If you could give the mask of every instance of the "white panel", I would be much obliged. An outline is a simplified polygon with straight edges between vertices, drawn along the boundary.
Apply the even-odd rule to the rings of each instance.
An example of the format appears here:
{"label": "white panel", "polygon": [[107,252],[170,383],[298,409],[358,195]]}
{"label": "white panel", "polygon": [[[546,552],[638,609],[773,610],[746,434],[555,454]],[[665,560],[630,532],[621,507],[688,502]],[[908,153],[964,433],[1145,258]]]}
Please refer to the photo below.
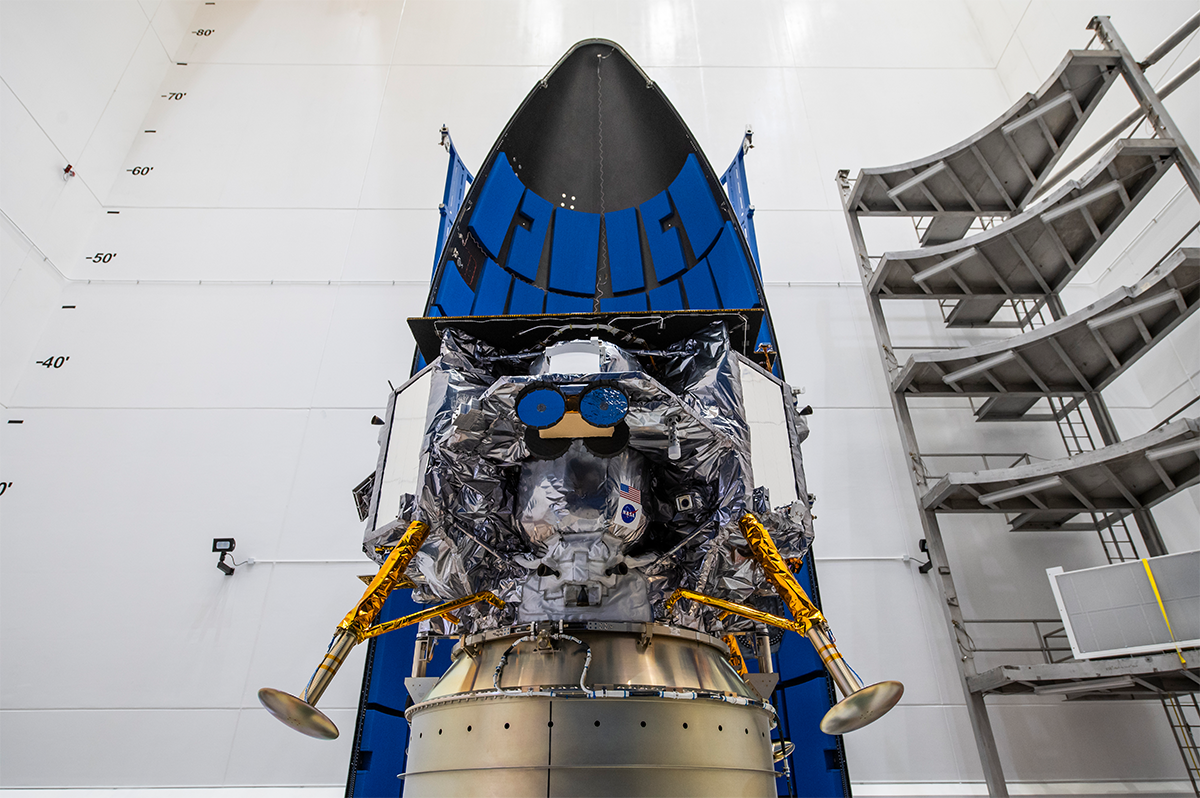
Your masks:
{"label": "white panel", "polygon": [[212,33],[185,35],[177,52],[177,60],[190,63],[265,64],[387,64],[393,52],[404,3],[369,0],[292,0],[286,3],[220,3],[201,6],[192,21],[193,29]]}
{"label": "white panel", "polygon": [[962,778],[957,762],[946,756],[929,756],[932,751],[945,752],[954,745],[954,737],[947,716],[955,710],[947,706],[908,706],[905,702],[907,696],[882,720],[844,737],[847,760],[856,780],[871,782],[885,779],[903,782],[921,779],[954,782]]}
{"label": "white panel", "polygon": [[[859,279],[852,257],[842,251],[849,248],[842,211],[775,210],[769,207],[757,207],[754,217],[763,278],[769,302],[774,306],[780,285],[844,284],[851,289],[856,289]],[[794,257],[797,252],[804,252],[803,265],[799,267]],[[757,187],[756,172],[748,175],[748,182]],[[767,162],[755,160],[760,170],[768,166]],[[751,196],[757,203],[759,195],[757,191]]]}
{"label": "white panel", "polygon": [[[373,413],[384,413],[381,409],[312,409],[307,415],[299,457],[291,480],[290,494],[282,521],[283,532],[270,548],[245,553],[260,559],[279,558],[320,561],[337,560],[335,564],[325,566],[318,562],[308,568],[308,578],[324,591],[326,579],[335,581],[330,590],[348,575],[373,573],[377,568],[362,552],[363,525],[359,518],[351,489],[373,470],[379,456],[379,427],[369,423]],[[339,619],[350,608],[341,604],[356,601],[363,587],[356,581],[352,585],[340,584],[337,589],[344,591],[331,612]],[[331,618],[312,616],[311,621],[328,626]],[[292,566],[305,571],[299,562]],[[326,640],[313,644],[320,648]]]}
{"label": "white panel", "polygon": [[[1034,67],[1027,54],[1019,37],[1014,35],[1006,46],[996,66],[996,73],[1006,91],[1010,103],[1015,102],[1027,93],[1035,90],[1044,81],[1048,74],[1039,73]],[[986,6],[989,0],[984,0]]]}
{"label": "white panel", "polygon": [[[945,682],[942,677],[953,673],[953,652],[950,645],[940,645],[946,636],[943,624],[917,621],[937,605],[927,603],[913,580],[917,566],[900,560],[824,558],[818,548],[816,560],[821,580],[821,596],[825,613],[836,636],[839,651],[867,684],[885,680],[899,680],[906,686],[901,705],[927,705],[962,702],[961,695],[953,681]],[[888,734],[886,724],[881,731]]]}
{"label": "white panel", "polygon": [[[343,280],[384,281],[404,281],[410,292],[419,295],[419,313],[423,311],[433,266],[440,216],[434,203],[427,208],[404,210],[359,210],[355,213],[353,230],[342,273]],[[416,162],[438,161],[439,157],[445,157],[445,152],[430,150],[431,157],[417,158]],[[443,178],[446,164],[443,159],[441,166]]]}
{"label": "white panel", "polygon": [[894,423],[890,409],[835,409],[818,407],[809,419],[811,433],[803,446],[808,490],[818,497],[814,508],[818,557],[869,556],[896,557],[917,552],[916,543],[922,536]]}
{"label": "white panel", "polygon": [[40,368],[33,363],[46,355],[37,355],[39,338],[48,321],[56,312],[69,313],[58,305],[63,289],[63,281],[44,266],[35,251],[31,251],[24,259],[0,303],[0,403],[10,404],[15,390],[28,370]]}
{"label": "white panel", "polygon": [[[1114,382],[1112,391],[1114,404],[1138,407],[1152,406],[1161,398],[1188,382],[1189,375],[1173,344],[1180,340],[1179,335],[1186,334],[1184,329],[1176,329],[1164,342],[1149,349],[1123,374]],[[1193,336],[1190,348],[1195,349],[1195,340]],[[1194,333],[1195,326],[1181,325],[1191,327]],[[1189,417],[1195,414],[1187,413]]]}
{"label": "white panel", "polygon": [[89,280],[198,281],[335,281],[340,278],[356,215],[354,210],[171,208],[123,208],[119,214],[103,214],[87,240],[85,252],[94,256],[97,252],[117,254],[105,264],[82,258],[70,263],[70,276]]}
{"label": "white panel", "polygon": [[766,66],[791,66],[796,62],[784,20],[783,6],[773,0],[745,0],[733,4],[716,0],[697,0],[693,3],[697,42],[700,50],[700,62],[704,67],[725,66],[745,67]]}
{"label": "white panel", "polygon": [[[1200,550],[1159,556],[1140,561],[1119,563],[1088,569],[1066,572],[1060,566],[1046,570],[1075,658],[1085,660],[1200,647],[1200,617],[1195,610],[1200,604]],[[1146,570],[1153,572],[1153,583]]]}
{"label": "white panel", "polygon": [[[451,5],[432,0],[407,0],[394,58],[396,64],[475,64],[513,66],[539,65],[546,72],[574,42],[596,35],[591,24],[593,13],[590,4],[552,0],[517,0],[513,2],[497,3],[486,0],[461,0]],[[680,12],[680,3],[661,4]],[[667,36],[678,36],[671,27],[664,27]],[[429,34],[433,31],[444,31],[449,37]],[[461,24],[468,19],[472,24]]]}
{"label": "white panel", "polygon": [[[415,65],[393,67],[379,111],[378,127],[363,180],[360,206],[366,208],[426,208],[435,212],[442,198],[447,164],[447,153],[438,146],[440,126],[448,125],[459,153],[472,174],[477,172],[507,120],[546,70],[540,67],[511,67],[500,69],[461,65],[438,67]],[[422,239],[409,239],[416,251],[432,253],[436,238],[436,221]],[[446,13],[459,5],[437,5]]]}
{"label": "white panel", "polygon": [[[261,714],[280,734],[270,734],[277,742],[295,741],[293,729],[266,715],[257,698],[257,691],[263,687],[272,687],[299,695],[320,663],[336,626],[362,596],[364,586],[356,575],[374,574],[379,568],[358,551],[360,562],[327,564],[284,562],[240,568],[230,580],[244,578],[268,583],[270,588],[262,604],[260,625],[252,647],[253,661],[240,669],[245,681],[238,684],[238,696],[229,703],[247,710],[244,715]],[[322,712],[340,711],[352,715],[358,704],[367,645],[353,648],[319,702]],[[358,524],[346,526],[338,538],[359,544]],[[345,734],[353,729],[338,719],[339,727]],[[292,537],[312,540],[315,536],[309,533]]]}
{"label": "white panel", "polygon": [[[385,408],[391,385],[402,385],[411,372],[416,348],[407,323],[407,318],[421,315],[428,290],[424,284],[391,286],[365,285],[343,286],[338,289],[337,300],[325,342],[325,352],[312,401],[317,406],[370,408],[372,412],[380,412]],[[363,465],[375,463],[373,457]]]}
{"label": "white panel", "polygon": [[[757,146],[745,158],[750,194],[756,208],[770,209],[805,210],[825,208],[826,185],[831,180],[819,168],[816,145],[804,97],[805,73],[790,68],[760,68],[752,70],[752,80],[745,68],[709,68],[704,71],[704,107],[698,116],[684,117],[691,129],[703,131],[705,149],[714,169],[720,175],[739,151],[746,126],[752,125]],[[805,253],[804,268],[800,270],[793,254],[774,266],[778,269],[786,268],[795,276],[808,276],[811,262],[820,260],[818,253]],[[844,226],[839,217],[840,233],[844,236]],[[774,145],[785,141],[789,142],[785,148]],[[678,102],[673,94],[668,94],[671,102]],[[758,223],[760,231],[768,226]]]}
{"label": "white panel", "polygon": [[102,201],[107,197],[113,184],[122,173],[122,165],[131,144],[137,136],[156,135],[144,132],[143,122],[170,64],[159,37],[152,28],[147,26],[127,66],[120,82],[112,93],[85,146],[77,157],[76,170]]}
{"label": "white panel", "polygon": [[858,285],[852,284],[845,287],[771,285],[768,291],[768,302],[775,311],[772,317],[789,383],[804,391],[804,400],[819,411],[825,408],[890,408],[886,386],[875,350],[874,338],[861,289]]}
{"label": "white panel", "polygon": [[73,283],[62,295],[63,304],[77,304],[77,310],[55,312],[39,341],[37,352],[72,357],[62,369],[37,369],[21,383],[12,401],[27,405],[49,407],[203,407],[308,408],[311,401],[337,288],[324,287],[206,285],[199,287],[140,285],[90,285]]}
{"label": "white panel", "polygon": [[31,243],[6,219],[0,216],[0,304],[16,277],[32,247]]}
{"label": "white panel", "polygon": [[66,709],[59,711],[0,710],[0,746],[5,750],[3,780],[5,786],[95,787],[102,786],[220,785],[232,750],[232,742],[239,723],[240,709],[188,709],[171,712],[141,709],[108,708],[97,710]]}
{"label": "white panel", "polygon": [[741,384],[746,418],[750,431],[752,464],[755,487],[767,487],[772,507],[779,507],[797,502],[796,476],[792,460],[791,439],[788,429],[783,389],[779,384],[750,365],[739,360]]}
{"label": "white panel", "polygon": [[935,67],[945,69],[978,69],[992,66],[985,54],[976,24],[963,3],[948,3],[937,0],[911,0],[902,4],[883,0],[862,0],[852,3],[835,0],[783,0],[784,18],[797,66],[902,69]]}
{"label": "white panel", "polygon": [[[602,372],[599,349],[586,342],[576,343],[561,344],[547,350],[548,360],[547,374],[594,374]],[[569,351],[573,349],[583,351]]]}
{"label": "white panel", "polygon": [[[9,415],[25,419],[23,425],[2,425],[5,480],[14,484],[4,495],[3,577],[0,582],[6,643],[0,703],[7,708],[237,707],[257,637],[271,574],[244,568],[227,578],[216,569],[211,538],[236,537],[235,559],[270,557],[278,541],[305,429],[305,412],[92,410],[52,411],[26,409]],[[45,618],[62,619],[71,634],[45,633]],[[339,619],[324,618],[319,636]],[[29,612],[29,596],[37,596],[38,612]],[[318,595],[328,588],[312,585]]]}
{"label": "white panel", "polygon": [[[857,66],[835,69],[805,69],[803,89],[806,109],[818,151],[818,172],[825,177],[828,209],[842,209],[834,180],[837,169],[851,169],[853,177],[861,167],[885,166],[921,158],[959,142],[998,117],[1011,103],[995,72],[989,69],[900,69],[893,68],[873,69]],[[821,34],[831,45],[840,44],[838,37]],[[903,14],[897,4],[887,4]]]}
{"label": "white panel", "polygon": [[1200,513],[1200,486],[1194,486],[1159,504],[1154,507],[1154,516],[1168,551],[1180,551],[1200,549],[1200,525],[1195,522]]}
{"label": "white panel", "polygon": [[61,264],[70,263],[80,252],[81,241],[99,216],[100,207],[82,176],[63,181],[63,169],[68,163],[7,86],[0,85],[0,139],[4,144],[0,151],[0,209],[54,262]]}
{"label": "white panel", "polygon": [[697,66],[700,62],[700,47],[697,34],[701,23],[690,4],[676,0],[617,0],[609,2],[587,4],[592,15],[590,36],[606,38],[621,44],[634,60],[646,69],[673,66]]}
{"label": "white panel", "polygon": [[52,2],[7,0],[0,7],[0,72],[7,87],[17,95],[68,160],[78,160],[149,24],[147,16],[134,0],[109,0],[104,3],[60,0]]}
{"label": "white panel", "polygon": [[1185,22],[1196,10],[1195,0],[1154,0],[1154,13],[1146,13],[1146,4],[1141,0],[1110,0],[1101,8],[1091,8],[1069,0],[1042,1],[1029,4],[1016,29],[1016,34],[1038,73],[1044,78],[1060,61],[1067,48],[1083,48],[1093,35],[1086,27],[1094,14],[1107,14],[1135,58],[1143,58],[1167,36]]}
{"label": "white panel", "polygon": [[1029,0],[966,0],[966,10],[973,20],[982,43],[984,52],[990,60],[991,65],[995,66],[1009,46],[1017,24]]}
{"label": "white panel", "polygon": [[[108,202],[118,205],[325,208],[351,208],[357,205],[388,71],[387,67],[359,66],[241,66],[193,64],[171,67],[158,91],[159,95],[146,118],[145,125],[159,133],[137,137],[122,168],[154,167],[147,175],[125,174],[114,183]],[[170,93],[187,93],[181,100],[169,100]]]}
{"label": "white panel", "polygon": [[430,397],[429,393],[434,371],[429,368],[397,393],[392,418],[375,524],[377,528],[393,521],[398,517],[402,494],[416,494],[419,480],[421,476],[422,448]]}
{"label": "white panel", "polygon": [[[374,452],[374,430],[361,413],[322,414],[236,411],[23,411],[24,425],[2,425],[5,477],[15,485],[3,496],[5,525],[0,596],[6,640],[3,681],[4,784],[104,784],[338,783],[344,777],[348,740],[307,753],[294,735],[259,709],[254,691],[267,684],[298,691],[319,659],[331,628],[362,593],[356,575],[374,570],[358,550],[361,535],[348,488]],[[356,651],[322,701],[344,730],[352,727],[364,651]],[[208,542],[218,534],[238,537],[235,559],[259,558],[227,577],[218,572]],[[270,563],[271,557],[310,557],[333,554],[350,563]],[[252,762],[288,762],[294,778],[253,770]],[[45,634],[44,618],[66,619],[71,634]],[[47,545],[65,533],[71,555],[47,556]],[[86,519],[87,535],[61,525],[60,518]],[[242,765],[235,781],[225,769],[228,754]],[[28,612],[28,596],[37,595],[38,613]],[[93,723],[108,730],[101,747]]]}
{"label": "white panel", "polygon": [[[353,739],[356,709],[326,708],[326,713],[341,731],[341,736],[333,741],[297,740],[295,732],[259,708],[249,708],[242,711],[232,744],[224,782],[232,785],[261,784],[340,785],[343,796]],[[348,683],[361,686],[361,669],[339,674]],[[306,797],[308,791],[296,791]]]}
{"label": "white panel", "polygon": [[155,0],[151,2],[142,0],[142,5],[151,20],[152,28],[160,42],[168,63],[178,62],[177,53],[183,40],[197,28],[194,19],[198,11],[209,4],[203,0]]}
{"label": "white panel", "polygon": [[1200,348],[1195,345],[1196,341],[1200,340],[1200,319],[1193,315],[1177,328],[1168,339],[1169,344],[1175,351],[1181,362],[1185,374],[1187,374],[1193,388],[1200,387],[1200,383],[1197,379],[1200,375]]}

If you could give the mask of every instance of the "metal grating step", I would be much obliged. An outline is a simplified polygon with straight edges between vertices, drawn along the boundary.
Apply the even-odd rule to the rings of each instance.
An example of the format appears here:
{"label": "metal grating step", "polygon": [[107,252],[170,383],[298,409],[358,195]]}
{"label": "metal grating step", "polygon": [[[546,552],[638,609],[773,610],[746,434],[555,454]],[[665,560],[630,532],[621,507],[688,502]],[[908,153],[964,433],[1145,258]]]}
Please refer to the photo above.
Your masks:
{"label": "metal grating step", "polygon": [[959,300],[946,319],[950,327],[986,326],[1005,301],[1040,298],[1059,291],[1099,248],[1174,162],[1178,149],[1168,140],[1123,140],[1116,143],[1093,169],[1078,181],[1068,181],[1040,204],[986,231],[952,243],[908,251],[886,253],[870,278],[868,290],[884,299]]}
{"label": "metal grating step", "polygon": [[1174,652],[1135,657],[1093,660],[1069,660],[1055,663],[1026,665],[1010,664],[984,671],[967,679],[968,689],[974,693],[1005,695],[1037,694],[1070,696],[1071,700],[1156,699],[1165,691],[1186,692],[1197,687],[1200,676],[1200,650],[1184,649],[1185,665]]}
{"label": "metal grating step", "polygon": [[987,401],[975,412],[978,420],[1047,420],[1047,416],[1028,413],[1043,398],[1049,396],[1080,396],[1101,391],[1200,307],[1200,248],[1184,248],[1175,253],[1135,285],[1117,290],[1098,302],[1043,327],[1003,340],[966,348],[917,354],[910,358],[893,381],[892,389],[914,398],[954,396],[986,397]]}
{"label": "metal grating step", "polygon": [[1095,515],[1106,525],[1157,503],[1200,481],[1200,419],[1182,419],[1138,437],[1063,459],[1003,469],[950,473],[943,477],[922,496],[922,507],[941,513],[994,513],[1015,515],[1011,526],[1023,529],[1095,529],[1093,524],[1067,526],[1076,515]]}
{"label": "metal grating step", "polygon": [[971,216],[1015,213],[1022,209],[1046,177],[1118,74],[1119,54],[1109,50],[1071,50],[1048,81],[1034,94],[1028,94],[986,128],[958,144],[926,158],[893,166],[862,170],[846,206],[861,215],[915,215],[954,214]]}

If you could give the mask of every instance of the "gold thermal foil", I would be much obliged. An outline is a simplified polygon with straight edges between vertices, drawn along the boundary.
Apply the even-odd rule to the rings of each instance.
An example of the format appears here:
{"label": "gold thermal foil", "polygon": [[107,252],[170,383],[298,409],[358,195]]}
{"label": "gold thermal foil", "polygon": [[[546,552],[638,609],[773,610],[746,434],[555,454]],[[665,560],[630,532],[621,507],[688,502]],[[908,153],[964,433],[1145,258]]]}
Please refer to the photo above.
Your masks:
{"label": "gold thermal foil", "polygon": [[764,612],[755,608],[695,592],[681,587],[675,591],[664,606],[664,615],[669,616],[676,603],[681,599],[687,599],[718,608],[728,613],[740,616],[758,622],[794,631],[803,631],[804,626],[800,623]]}
{"label": "gold thermal foil", "polygon": [[767,530],[754,515],[747,513],[741,519],[739,525],[753,557],[763,570],[765,576],[777,593],[784,601],[796,621],[797,631],[804,635],[814,624],[825,625],[825,620],[821,612],[811,601],[790,570],[778,551]]}
{"label": "gold thermal foil", "polygon": [[728,659],[731,665],[738,673],[740,677],[744,679],[748,676],[748,671],[735,634],[724,635],[723,640],[729,648],[729,655]]}
{"label": "gold thermal foil", "polygon": [[489,591],[483,591],[430,608],[370,627],[364,633],[364,639],[377,636],[406,626],[436,617],[449,615],[453,610],[464,607],[479,601],[485,601],[501,609],[505,606],[505,602]]}
{"label": "gold thermal foil", "polygon": [[370,583],[358,603],[345,617],[338,626],[338,630],[350,632],[359,643],[367,637],[366,633],[379,614],[389,594],[405,580],[404,571],[423,543],[430,529],[427,524],[414,520]]}

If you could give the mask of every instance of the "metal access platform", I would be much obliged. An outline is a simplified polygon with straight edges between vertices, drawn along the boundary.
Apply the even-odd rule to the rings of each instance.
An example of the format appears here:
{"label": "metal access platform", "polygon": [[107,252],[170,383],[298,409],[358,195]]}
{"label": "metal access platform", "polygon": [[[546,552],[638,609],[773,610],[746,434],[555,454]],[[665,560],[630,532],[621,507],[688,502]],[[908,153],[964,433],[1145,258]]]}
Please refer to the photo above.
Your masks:
{"label": "metal access platform", "polygon": [[1007,339],[965,348],[920,353],[910,358],[893,380],[892,389],[914,398],[955,396],[982,397],[987,400],[974,412],[978,421],[1054,420],[1045,414],[1029,413],[1045,396],[1081,397],[1104,389],[1194,312],[1200,304],[1200,248],[1179,249],[1134,286],[1119,289],[1097,302],[1040,328]]}
{"label": "metal access platform", "polygon": [[950,231],[961,225],[960,237],[973,217],[983,215],[1007,215],[1022,209],[1043,182],[1119,73],[1120,57],[1114,52],[1101,50],[1071,50],[1039,91],[1022,96],[1008,111],[978,133],[953,146],[928,157],[893,166],[863,170],[846,205],[860,215],[939,215],[939,230],[926,236],[943,240],[955,238]]}
{"label": "metal access platform", "polygon": [[1082,513],[1103,514],[1106,522],[1150,507],[1200,482],[1200,419],[1182,419],[1134,438],[1068,458],[1003,469],[950,473],[938,480],[921,498],[922,507],[941,513],[1002,513],[1015,516],[1011,524],[1014,529],[1064,529],[1069,520]]}
{"label": "metal access platform", "polygon": [[[1038,618],[968,617],[938,519],[943,515],[1003,518],[1009,528],[1049,536],[1068,530],[1095,530],[1110,564],[1169,554],[1150,508],[1200,481],[1200,420],[1178,418],[1195,400],[1177,409],[1147,433],[1122,441],[1105,401],[1103,391],[1189,317],[1200,303],[1200,251],[1161,240],[1137,282],[1069,314],[1060,293],[1169,170],[1177,169],[1195,198],[1200,201],[1200,163],[1161,101],[1200,72],[1200,61],[1189,64],[1155,90],[1143,73],[1200,28],[1199,12],[1144,58],[1135,59],[1106,16],[1091,19],[1094,48],[1070,51],[1046,83],[979,132],[947,150],[905,164],[838,174],[846,218],[925,538],[920,544],[931,560],[921,567],[940,587],[948,633],[961,656],[955,657],[989,794],[1009,795],[985,697],[1058,694],[1071,699],[1160,699],[1198,797],[1200,793],[1200,650],[1082,661],[1060,647],[1064,623]],[[1002,456],[984,452],[921,452],[909,403],[939,398],[946,414],[972,412],[976,421],[1054,422],[1066,452],[1060,459],[1036,461],[1027,453],[1011,468],[932,475],[928,465],[936,460]],[[935,302],[941,320],[964,344],[931,352],[928,346],[896,346],[884,311],[900,300]],[[1062,157],[1117,76],[1138,102],[1138,109],[1065,162]],[[874,257],[869,249],[861,220],[886,216],[912,217],[920,247]],[[972,328],[1012,329],[1012,338],[984,341]],[[1061,563],[1036,561],[1031,550],[1028,566],[1035,575]],[[1035,647],[1014,638],[1013,630],[1035,631]],[[1138,138],[1122,138],[1146,121],[1151,131]],[[902,362],[898,350],[920,351]]]}
{"label": "metal access platform", "polygon": [[1191,650],[1183,652],[1184,662],[1173,652],[1111,660],[1077,661],[1023,665],[1006,665],[990,669],[968,679],[969,688],[978,693],[1000,695],[1056,694],[1067,695],[1074,699],[1156,699],[1164,693],[1187,693],[1200,689],[1200,651]]}
{"label": "metal access platform", "polygon": [[884,255],[867,287],[881,298],[959,300],[946,319],[949,327],[986,326],[1007,301],[1015,299],[1037,299],[1058,291],[1081,269],[1176,160],[1175,142],[1159,139],[1118,141],[1086,176],[1076,181],[1069,181],[1053,192],[1046,200],[984,232],[954,242]]}

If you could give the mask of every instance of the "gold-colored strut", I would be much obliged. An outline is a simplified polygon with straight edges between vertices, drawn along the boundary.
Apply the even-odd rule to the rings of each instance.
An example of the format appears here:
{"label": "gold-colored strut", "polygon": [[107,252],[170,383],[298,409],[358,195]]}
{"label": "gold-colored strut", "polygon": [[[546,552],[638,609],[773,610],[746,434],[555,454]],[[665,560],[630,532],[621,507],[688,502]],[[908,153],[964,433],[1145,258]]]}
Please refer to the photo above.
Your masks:
{"label": "gold-colored strut", "polygon": [[731,666],[736,670],[740,677],[744,680],[748,677],[748,673],[742,653],[735,634],[729,634],[722,637],[729,649],[729,655],[728,660]]}
{"label": "gold-colored strut", "polygon": [[335,724],[315,706],[355,645],[375,636],[434,617],[443,616],[458,621],[451,611],[483,600],[497,607],[504,607],[505,603],[489,591],[481,592],[380,624],[374,624],[389,594],[398,587],[414,585],[403,573],[429,533],[428,525],[414,520],[388,556],[359,601],[340,623],[325,655],[300,697],[272,688],[264,688],[258,691],[259,700],[273,716],[304,734],[323,739],[336,739],[339,733]]}
{"label": "gold-colored strut", "polygon": [[804,633],[803,625],[794,621],[771,614],[749,606],[699,593],[685,588],[680,588],[673,593],[664,606],[663,615],[669,617],[676,603],[681,599],[686,599],[718,608],[729,614],[737,615],[758,622],[798,632]]}
{"label": "gold-colored strut", "polygon": [[356,605],[345,617],[337,627],[338,631],[349,632],[359,643],[368,637],[367,632],[378,616],[389,594],[406,579],[404,573],[409,563],[420,548],[429,532],[428,525],[420,521],[413,521],[368,586],[362,597]]}
{"label": "gold-colored strut", "polygon": [[498,608],[506,607],[505,602],[490,591],[482,591],[471,595],[450,601],[435,607],[429,608],[389,621],[369,627],[364,633],[364,639],[373,637],[407,626],[440,616],[447,616],[453,620],[452,611],[475,603],[480,601],[484,601]]}
{"label": "gold-colored strut", "polygon": [[[753,514],[747,513],[740,519],[739,526],[749,546],[751,554],[778,595],[783,599],[794,619],[781,618],[754,608],[683,589],[676,590],[664,605],[664,614],[669,616],[678,600],[685,598],[715,607],[723,611],[723,615],[734,614],[759,622],[795,631],[806,636],[813,645],[827,671],[844,698],[830,709],[819,726],[825,734],[835,735],[854,730],[874,721],[891,709],[903,695],[903,685],[896,681],[886,681],[864,687],[857,676],[844,660],[834,642],[825,618],[793,576],[791,565],[797,570],[800,562],[783,560],[766,529]],[[724,638],[730,646],[732,663],[736,651],[740,665],[744,669],[734,636]]]}
{"label": "gold-colored strut", "polygon": [[777,593],[784,601],[797,623],[801,625],[796,631],[806,634],[813,625],[823,626],[827,624],[821,612],[812,602],[797,581],[778,551],[767,530],[754,515],[747,513],[740,519],[739,526],[749,546],[752,556],[762,569],[765,576]]}

